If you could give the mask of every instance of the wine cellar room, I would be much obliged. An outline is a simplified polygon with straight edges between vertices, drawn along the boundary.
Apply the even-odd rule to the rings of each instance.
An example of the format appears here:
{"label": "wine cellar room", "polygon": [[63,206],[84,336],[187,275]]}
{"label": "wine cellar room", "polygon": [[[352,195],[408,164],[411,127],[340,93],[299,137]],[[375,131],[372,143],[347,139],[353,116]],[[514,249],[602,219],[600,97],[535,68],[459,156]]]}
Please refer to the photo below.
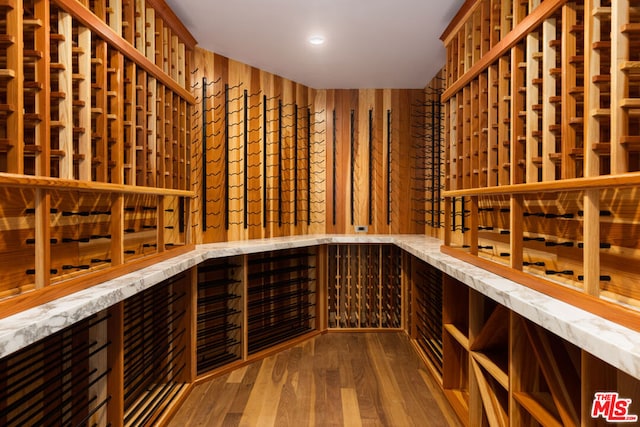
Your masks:
{"label": "wine cellar room", "polygon": [[333,0],[322,6],[287,0],[279,4],[162,0],[0,0],[0,426],[351,425],[450,425],[479,426],[595,426],[637,422],[640,409],[640,0],[467,0],[348,3]]}

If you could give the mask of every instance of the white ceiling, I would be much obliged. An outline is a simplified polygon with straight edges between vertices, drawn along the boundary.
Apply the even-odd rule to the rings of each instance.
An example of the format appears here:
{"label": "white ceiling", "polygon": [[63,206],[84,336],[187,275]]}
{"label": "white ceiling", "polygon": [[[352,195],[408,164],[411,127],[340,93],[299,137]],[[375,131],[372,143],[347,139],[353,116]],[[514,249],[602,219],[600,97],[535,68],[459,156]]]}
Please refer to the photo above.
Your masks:
{"label": "white ceiling", "polygon": [[[170,6],[195,37],[200,47],[309,86],[315,88],[423,88],[444,64],[444,49],[439,37],[462,4],[463,0],[213,0],[166,0]],[[325,44],[318,46],[311,45],[307,38],[317,34],[325,36]]]}

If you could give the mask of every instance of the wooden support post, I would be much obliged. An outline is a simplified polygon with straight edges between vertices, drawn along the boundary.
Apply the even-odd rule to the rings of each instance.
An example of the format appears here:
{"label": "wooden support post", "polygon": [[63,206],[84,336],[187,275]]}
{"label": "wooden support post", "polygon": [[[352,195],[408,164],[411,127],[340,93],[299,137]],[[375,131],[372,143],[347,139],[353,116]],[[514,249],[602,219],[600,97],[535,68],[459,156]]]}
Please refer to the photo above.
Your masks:
{"label": "wooden support post", "polygon": [[611,117],[611,174],[618,174],[627,172],[629,167],[628,157],[625,148],[621,143],[622,139],[628,132],[627,118],[624,110],[621,106],[622,101],[626,98],[627,86],[627,77],[623,67],[624,63],[628,61],[629,47],[628,35],[621,31],[623,25],[628,24],[629,10],[629,0],[611,1],[611,84],[610,99],[611,105],[610,109]]}
{"label": "wooden support post", "polygon": [[562,78],[562,126],[561,175],[562,179],[576,178],[576,165],[571,155],[573,150],[576,146],[576,133],[572,126],[571,121],[576,115],[576,100],[571,90],[576,86],[576,66],[571,62],[571,58],[576,55],[576,36],[572,28],[576,25],[576,16],[575,3],[567,3],[562,8],[562,50],[561,54]]}
{"label": "wooden support post", "polygon": [[79,174],[78,179],[88,181],[92,179],[92,153],[91,96],[91,32],[87,27],[79,26],[77,31],[78,47],[81,51],[78,55],[78,74],[73,77],[77,88],[77,100],[80,105],[77,110],[77,138],[79,161]]}
{"label": "wooden support post", "polygon": [[122,194],[112,195],[111,212],[111,246],[110,250],[111,254],[111,265],[116,266],[124,263],[124,202],[124,197]]}
{"label": "wooden support post", "polygon": [[497,65],[491,65],[488,69],[488,116],[487,137],[488,141],[487,164],[487,186],[494,186],[498,185],[498,175],[499,161],[498,157],[500,140],[498,134],[498,124],[499,116],[498,111],[499,107],[498,94],[499,96],[498,86],[498,82],[500,78]]}
{"label": "wooden support post", "polygon": [[469,212],[469,231],[464,234],[468,235],[468,242],[467,242],[470,247],[470,253],[474,255],[478,255],[478,230],[479,222],[478,199],[478,195],[469,197],[470,202],[468,206]]}
{"label": "wooden support post", "polygon": [[157,196],[156,221],[156,234],[157,252],[165,252],[165,218],[166,200],[164,196]]}
{"label": "wooden support post", "polygon": [[[46,89],[51,86],[50,65],[50,25],[44,25],[35,29],[35,34],[34,47],[36,51],[42,52],[42,58],[38,59],[36,65],[35,73],[38,78],[38,83],[42,85],[35,96],[36,100],[35,112],[43,117],[50,117],[51,100],[50,95],[51,91]],[[35,171],[36,175],[47,176],[51,176],[50,146],[51,128],[46,123],[37,125],[35,131],[35,139],[34,144],[40,148],[40,153],[35,153],[36,162],[35,165]],[[38,1],[35,5],[35,15],[46,19],[50,19],[50,3],[47,1]]]}
{"label": "wooden support post", "polygon": [[107,327],[111,344],[108,348],[108,365],[111,370],[108,375],[107,386],[111,393],[111,398],[107,406],[108,418],[112,426],[117,427],[122,427],[124,418],[124,303],[120,302],[108,308],[110,316],[108,320]]}
{"label": "wooden support post", "polygon": [[[532,32],[526,36],[526,109],[526,115],[525,162],[525,182],[537,182],[538,178],[539,166],[533,161],[540,156],[538,149],[538,139],[537,135],[539,131],[539,111],[533,107],[539,103],[540,92],[539,85],[534,82],[539,79],[540,73],[540,38],[537,32]],[[535,7],[539,4],[539,0],[535,0],[530,3],[531,8]]]}
{"label": "wooden support post", "polygon": [[509,146],[513,144],[510,140],[510,124],[515,119],[510,116],[510,106],[511,101],[510,84],[511,76],[510,55],[505,55],[499,59],[499,63],[498,104],[498,185],[502,186],[510,184],[510,169],[514,166],[510,164]]}
{"label": "wooden support post", "polygon": [[583,223],[584,245],[583,255],[584,269],[584,290],[588,295],[598,296],[600,289],[600,219],[599,215],[600,211],[600,190],[596,189],[585,190],[584,201],[584,214]]}
{"label": "wooden support post", "polygon": [[7,140],[12,146],[7,155],[7,172],[19,174],[24,173],[23,151],[24,131],[24,101],[23,92],[24,88],[22,51],[23,47],[23,11],[22,0],[16,0],[13,8],[7,11],[6,33],[13,36],[13,42],[6,48],[6,68],[5,72],[8,77],[6,88],[6,99],[11,101],[6,106],[8,113],[6,124]]}
{"label": "wooden support post", "polygon": [[525,148],[520,139],[525,136],[523,118],[521,114],[525,109],[525,103],[520,89],[525,83],[523,73],[522,64],[524,60],[524,50],[522,44],[518,44],[511,49],[511,78],[510,82],[511,86],[510,91],[511,95],[510,114],[510,156],[509,163],[510,163],[509,178],[510,184],[520,184],[524,182],[523,164]]}
{"label": "wooden support post", "polygon": [[49,191],[42,189],[35,189],[35,268],[36,272],[35,279],[35,289],[41,289],[47,286],[50,280],[51,257],[50,238],[50,210],[51,204]]}
{"label": "wooden support post", "polygon": [[543,88],[542,135],[542,181],[552,181],[556,179],[556,165],[552,158],[552,154],[556,153],[556,135],[552,130],[551,126],[556,124],[556,108],[562,108],[556,103],[552,103],[551,100],[556,97],[556,75],[550,71],[556,67],[556,60],[558,53],[556,49],[551,47],[552,42],[556,41],[556,19],[552,18],[548,18],[543,23],[543,50],[542,69]]}
{"label": "wooden support post", "polygon": [[512,195],[510,203],[510,267],[517,270],[522,270],[523,252],[523,225],[524,203],[524,195]]}

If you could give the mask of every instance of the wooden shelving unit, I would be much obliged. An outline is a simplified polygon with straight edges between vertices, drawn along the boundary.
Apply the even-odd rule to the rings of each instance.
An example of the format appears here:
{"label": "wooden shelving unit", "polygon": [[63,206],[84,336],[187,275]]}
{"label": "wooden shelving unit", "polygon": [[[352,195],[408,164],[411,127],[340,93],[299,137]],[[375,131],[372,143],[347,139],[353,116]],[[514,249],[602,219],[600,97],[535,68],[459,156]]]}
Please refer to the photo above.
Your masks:
{"label": "wooden shelving unit", "polygon": [[124,426],[147,425],[157,420],[176,398],[187,389],[188,383],[192,381],[188,356],[192,350],[190,336],[192,327],[188,314],[190,310],[190,277],[186,275],[179,275],[123,302],[123,387],[124,404],[123,422]]}
{"label": "wooden shelving unit", "polygon": [[421,353],[425,355],[426,363],[431,367],[436,377],[442,379],[443,371],[443,311],[443,275],[441,271],[413,257],[404,257],[411,267],[410,272],[411,285],[410,290],[410,298],[404,301],[409,303],[410,307],[405,309],[408,314],[406,329],[411,337],[418,345]]}
{"label": "wooden shelving unit", "polygon": [[[445,251],[526,284],[535,283],[542,291],[551,292],[555,285],[593,297],[608,306],[592,309],[599,313],[640,307],[634,290],[637,272],[624,267],[633,263],[636,244],[617,239],[618,230],[629,234],[637,222],[631,200],[638,188],[637,155],[630,136],[636,131],[634,61],[636,2],[566,1],[496,2],[481,0],[468,2],[442,36],[447,52],[447,88],[441,97],[445,105],[446,142],[445,161],[447,168],[445,199]],[[493,27],[496,39],[489,37],[488,48],[479,41]],[[617,302],[610,306],[604,300]]]}

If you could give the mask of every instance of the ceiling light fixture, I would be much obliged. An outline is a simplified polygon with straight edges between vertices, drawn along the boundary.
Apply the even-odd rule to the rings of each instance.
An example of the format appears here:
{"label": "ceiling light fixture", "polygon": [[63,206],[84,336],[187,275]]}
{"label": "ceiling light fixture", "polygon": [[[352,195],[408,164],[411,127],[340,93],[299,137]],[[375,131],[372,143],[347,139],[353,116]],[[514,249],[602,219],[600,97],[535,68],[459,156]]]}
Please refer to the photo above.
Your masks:
{"label": "ceiling light fixture", "polygon": [[314,45],[320,45],[324,43],[325,41],[324,37],[317,35],[309,38],[309,42]]}

